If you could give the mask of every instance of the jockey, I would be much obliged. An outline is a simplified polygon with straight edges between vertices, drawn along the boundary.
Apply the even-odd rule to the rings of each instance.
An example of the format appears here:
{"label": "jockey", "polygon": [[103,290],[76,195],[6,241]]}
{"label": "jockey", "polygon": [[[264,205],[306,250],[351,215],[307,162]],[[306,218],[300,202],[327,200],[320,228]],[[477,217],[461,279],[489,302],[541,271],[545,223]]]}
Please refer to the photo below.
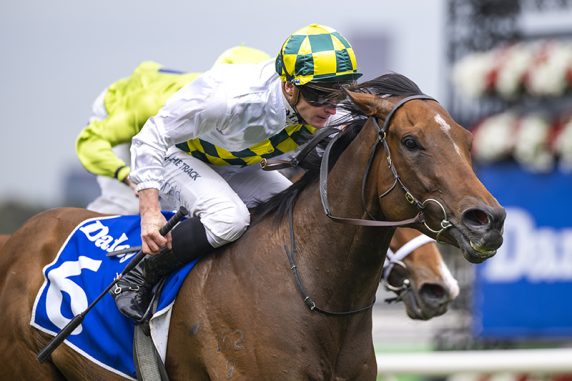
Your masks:
{"label": "jockey", "polygon": [[[80,161],[88,171],[98,176],[97,180],[102,194],[88,205],[87,209],[102,213],[117,214],[138,214],[139,208],[134,185],[129,179],[130,167],[126,163],[130,162],[129,146],[133,137],[140,131],[147,119],[156,114],[165,103],[167,99],[182,87],[197,78],[201,73],[184,73],[166,69],[157,63],[149,61],[140,64],[130,77],[119,80],[108,87],[101,93],[92,106],[92,115],[88,124],[80,133],[76,141],[76,150]],[[216,60],[215,65],[224,64],[234,64],[257,63],[270,59],[269,55],[259,50],[245,46],[237,46],[227,50]]]}
{"label": "jockey", "polygon": [[[250,222],[249,207],[287,188],[292,183],[277,171],[265,172],[258,165],[262,158],[274,157],[294,150],[316,131],[327,124],[343,94],[340,87],[353,83],[360,76],[352,46],[337,31],[327,26],[312,24],[297,31],[285,40],[276,58],[259,64],[231,65],[217,65],[178,91],[155,116],[151,117],[131,142],[132,168],[129,177],[138,192],[143,252],[151,254],[133,270],[120,279],[112,292],[119,310],[125,315],[139,322],[147,316],[154,285],[162,278],[195,258],[236,240],[245,232]],[[160,204],[172,210],[183,204],[192,217],[177,226],[166,238],[158,230],[166,223]]]}

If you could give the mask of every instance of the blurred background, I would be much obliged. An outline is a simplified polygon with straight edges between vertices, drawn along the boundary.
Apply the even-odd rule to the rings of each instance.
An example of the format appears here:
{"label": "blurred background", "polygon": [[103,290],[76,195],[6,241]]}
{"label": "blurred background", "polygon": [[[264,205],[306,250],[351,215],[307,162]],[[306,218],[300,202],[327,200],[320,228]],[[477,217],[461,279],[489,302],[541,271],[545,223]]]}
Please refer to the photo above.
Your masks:
{"label": "blurred background", "polygon": [[[140,62],[151,59],[172,68],[187,71],[206,71],[223,50],[242,43],[275,54],[288,34],[314,21],[334,27],[352,42],[365,80],[390,71],[401,73],[415,81],[424,92],[437,98],[462,125],[474,132],[474,164],[480,178],[508,211],[504,245],[494,258],[479,266],[467,264],[453,248],[440,248],[462,291],[445,315],[424,322],[407,319],[401,304],[383,304],[386,294],[381,288],[375,311],[374,336],[378,353],[417,352],[436,352],[456,350],[572,347],[572,225],[568,198],[572,193],[572,0],[355,0],[344,5],[324,0],[278,2],[273,0],[246,2],[216,0],[203,2],[131,0],[86,2],[22,0],[0,3],[0,114],[3,120],[0,129],[0,233],[11,233],[33,213],[56,206],[85,206],[99,193],[94,177],[83,170],[75,154],[74,141],[90,115],[92,102],[107,85],[129,75]],[[568,377],[547,371],[531,374],[509,373],[464,375],[470,379],[494,378],[515,379],[539,378],[564,380]],[[429,378],[420,374],[408,377]]]}

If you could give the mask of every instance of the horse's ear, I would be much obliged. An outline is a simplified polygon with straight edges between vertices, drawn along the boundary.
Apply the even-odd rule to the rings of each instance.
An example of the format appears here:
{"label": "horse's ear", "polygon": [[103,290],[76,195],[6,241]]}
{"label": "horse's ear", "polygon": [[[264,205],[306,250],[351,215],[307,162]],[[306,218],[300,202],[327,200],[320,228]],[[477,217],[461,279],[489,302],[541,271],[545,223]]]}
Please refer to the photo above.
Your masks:
{"label": "horse's ear", "polygon": [[348,90],[344,88],[345,92],[350,99],[365,115],[370,116],[375,116],[382,117],[388,114],[392,108],[393,104],[388,100],[384,99],[372,94],[357,92],[353,92]]}

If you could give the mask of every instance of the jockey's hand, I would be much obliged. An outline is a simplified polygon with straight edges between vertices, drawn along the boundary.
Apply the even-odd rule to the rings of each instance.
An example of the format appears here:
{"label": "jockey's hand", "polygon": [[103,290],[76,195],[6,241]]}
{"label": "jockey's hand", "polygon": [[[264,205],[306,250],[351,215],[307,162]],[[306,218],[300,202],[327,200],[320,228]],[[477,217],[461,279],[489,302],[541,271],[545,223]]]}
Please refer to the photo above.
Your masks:
{"label": "jockey's hand", "polygon": [[171,247],[171,235],[169,234],[164,237],[159,233],[160,228],[166,224],[166,218],[161,214],[160,205],[158,199],[158,190],[150,188],[139,191],[140,210],[141,218],[141,230],[142,250],[144,253],[153,255],[159,253],[161,249],[166,246]]}

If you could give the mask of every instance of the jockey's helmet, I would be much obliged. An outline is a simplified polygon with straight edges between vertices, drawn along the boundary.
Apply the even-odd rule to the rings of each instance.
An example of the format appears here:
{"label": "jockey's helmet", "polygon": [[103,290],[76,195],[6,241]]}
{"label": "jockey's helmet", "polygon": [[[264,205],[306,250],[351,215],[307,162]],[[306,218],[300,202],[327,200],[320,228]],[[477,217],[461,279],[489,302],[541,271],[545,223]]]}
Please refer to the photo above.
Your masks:
{"label": "jockey's helmet", "polygon": [[276,71],[283,81],[288,81],[297,86],[302,86],[310,83],[325,86],[333,82],[338,84],[352,82],[363,74],[357,72],[357,61],[352,47],[346,39],[333,28],[318,24],[310,24],[289,36],[283,44],[276,59]]}

